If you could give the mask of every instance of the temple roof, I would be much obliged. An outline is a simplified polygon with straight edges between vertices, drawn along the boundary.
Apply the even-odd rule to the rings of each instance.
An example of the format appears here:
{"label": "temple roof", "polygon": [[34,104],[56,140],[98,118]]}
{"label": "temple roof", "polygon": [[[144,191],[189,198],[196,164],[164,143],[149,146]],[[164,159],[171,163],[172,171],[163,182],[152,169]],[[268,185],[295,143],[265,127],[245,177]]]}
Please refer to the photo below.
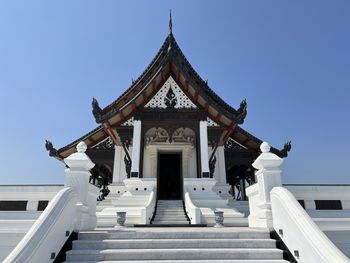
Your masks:
{"label": "temple roof", "polygon": [[[240,144],[250,149],[259,151],[259,147],[262,141],[239,127],[238,125],[243,123],[247,113],[247,105],[244,99],[239,108],[235,109],[229,105],[216,94],[209,86],[207,82],[203,80],[193,68],[184,55],[176,41],[169,24],[169,33],[155,57],[144,71],[121,96],[102,109],[95,98],[93,101],[93,114],[99,126],[85,135],[64,147],[57,150],[53,148],[52,144],[47,148],[52,156],[61,160],[75,151],[75,145],[80,141],[84,140],[88,147],[92,147],[108,137],[111,137],[116,144],[120,144],[118,133],[114,128],[119,127],[125,122],[134,116],[137,111],[145,106],[159,90],[168,78],[172,77],[186,95],[201,110],[206,113],[208,117],[220,125],[225,131],[222,143],[224,143],[228,138],[232,138]],[[272,151],[283,157],[287,155],[283,152],[272,147]]]}

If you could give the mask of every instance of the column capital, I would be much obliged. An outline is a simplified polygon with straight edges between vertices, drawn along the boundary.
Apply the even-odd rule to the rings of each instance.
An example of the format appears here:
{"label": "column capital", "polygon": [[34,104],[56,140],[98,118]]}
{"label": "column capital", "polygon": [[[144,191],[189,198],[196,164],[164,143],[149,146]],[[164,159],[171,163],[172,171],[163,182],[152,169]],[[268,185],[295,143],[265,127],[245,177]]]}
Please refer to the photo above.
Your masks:
{"label": "column capital", "polygon": [[95,165],[91,160],[87,154],[84,152],[88,149],[87,148],[86,144],[82,141],[81,142],[80,141],[76,147],[77,151],[77,152],[72,154],[66,158],[64,160],[65,164],[69,167],[70,170],[79,171],[79,170],[84,171],[88,171],[94,167]]}

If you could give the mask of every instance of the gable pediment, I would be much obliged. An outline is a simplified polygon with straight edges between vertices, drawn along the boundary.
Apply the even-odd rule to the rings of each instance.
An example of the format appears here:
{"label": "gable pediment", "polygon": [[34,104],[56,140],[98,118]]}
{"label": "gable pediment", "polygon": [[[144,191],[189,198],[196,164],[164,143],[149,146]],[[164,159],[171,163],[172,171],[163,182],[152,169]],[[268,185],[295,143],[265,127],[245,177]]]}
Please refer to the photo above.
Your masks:
{"label": "gable pediment", "polygon": [[177,109],[196,109],[197,107],[189,97],[184,93],[180,87],[173,78],[174,77],[170,76],[169,77],[162,86],[157,92],[146,104],[143,108],[164,109],[170,108]]}

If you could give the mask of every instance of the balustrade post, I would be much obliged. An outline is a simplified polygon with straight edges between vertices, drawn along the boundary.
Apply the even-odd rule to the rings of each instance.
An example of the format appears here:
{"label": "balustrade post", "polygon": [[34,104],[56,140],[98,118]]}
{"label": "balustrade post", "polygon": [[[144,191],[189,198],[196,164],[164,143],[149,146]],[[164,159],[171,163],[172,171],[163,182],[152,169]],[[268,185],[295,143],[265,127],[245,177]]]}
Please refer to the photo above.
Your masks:
{"label": "balustrade post", "polygon": [[246,188],[246,194],[249,200],[249,206],[250,214],[248,217],[249,227],[261,227],[266,228],[273,229],[272,212],[271,207],[270,192],[273,188],[277,186],[281,186],[281,172],[280,167],[283,162],[283,159],[274,154],[270,152],[270,146],[267,142],[263,142],[260,147],[262,153],[255,161],[252,165],[259,170],[255,173],[256,177],[257,183]]}
{"label": "balustrade post", "polygon": [[83,230],[92,229],[96,226],[97,221],[96,214],[96,203],[97,197],[99,193],[99,189],[95,186],[89,183],[89,178],[91,175],[90,171],[95,165],[86,154],[85,152],[87,148],[86,144],[83,142],[79,142],[76,148],[77,152],[72,154],[68,157],[64,159],[64,161],[68,167],[65,171],[66,175],[65,182],[65,187],[70,187],[76,192],[77,196],[77,202],[76,206],[77,210],[77,215],[75,219],[75,231]]}

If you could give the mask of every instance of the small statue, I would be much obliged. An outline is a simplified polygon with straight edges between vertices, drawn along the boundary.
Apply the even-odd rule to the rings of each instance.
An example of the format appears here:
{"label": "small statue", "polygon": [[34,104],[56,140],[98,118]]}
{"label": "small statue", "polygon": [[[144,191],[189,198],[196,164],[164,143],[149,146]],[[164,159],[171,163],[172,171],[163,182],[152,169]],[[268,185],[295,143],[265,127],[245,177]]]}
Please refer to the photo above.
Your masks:
{"label": "small statue", "polygon": [[102,110],[99,105],[98,101],[94,98],[93,99],[92,104],[92,108],[93,108],[92,112],[95,118],[96,122],[97,122],[101,119],[102,115]]}
{"label": "small statue", "polygon": [[52,157],[52,156],[56,156],[57,152],[57,151],[53,146],[52,142],[48,140],[45,140],[45,147],[48,152],[49,152],[49,156]]}
{"label": "small statue", "polygon": [[291,145],[291,141],[287,141],[289,142],[285,143],[283,149],[279,152],[281,152],[281,156],[283,157],[287,157],[288,155],[288,151],[289,153],[292,147]]}
{"label": "small statue", "polygon": [[246,99],[243,99],[240,104],[240,106],[238,110],[237,111],[237,118],[238,124],[242,124],[243,123],[245,118],[247,114],[247,104]]}

